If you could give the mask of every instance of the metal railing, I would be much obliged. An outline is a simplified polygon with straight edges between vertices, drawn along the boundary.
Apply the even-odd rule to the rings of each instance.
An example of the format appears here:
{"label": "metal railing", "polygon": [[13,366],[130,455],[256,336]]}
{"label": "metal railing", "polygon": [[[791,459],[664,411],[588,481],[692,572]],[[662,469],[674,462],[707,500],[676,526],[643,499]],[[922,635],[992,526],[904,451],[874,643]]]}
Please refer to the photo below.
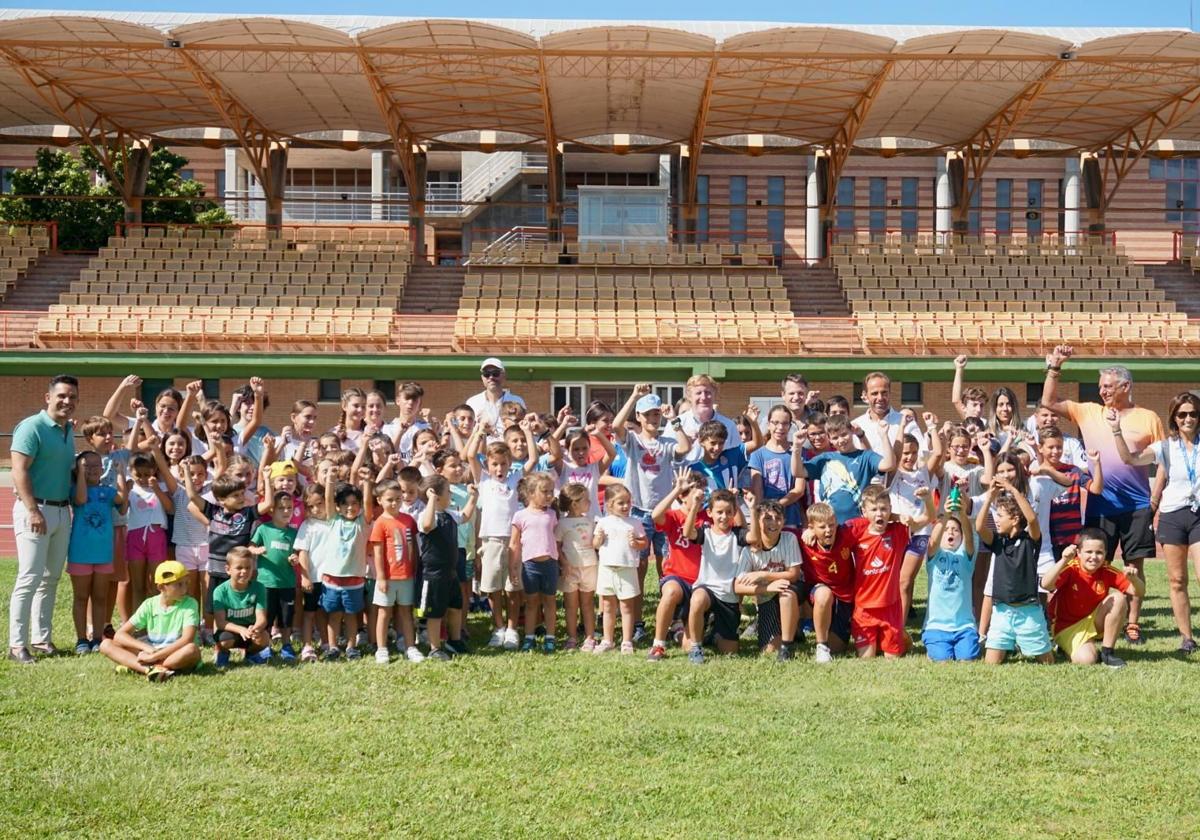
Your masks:
{"label": "metal railing", "polygon": [[491,264],[519,261],[520,252],[528,245],[545,245],[548,241],[548,228],[541,226],[530,226],[522,225],[511,228],[480,251],[473,251],[469,258],[464,261],[464,265],[472,264],[472,260],[485,262]]}
{"label": "metal railing", "polygon": [[483,163],[468,172],[463,179],[461,186],[461,197],[464,202],[471,203],[480,201],[492,195],[524,170],[545,170],[547,166],[547,158],[545,154],[538,154],[516,151],[491,153]]}

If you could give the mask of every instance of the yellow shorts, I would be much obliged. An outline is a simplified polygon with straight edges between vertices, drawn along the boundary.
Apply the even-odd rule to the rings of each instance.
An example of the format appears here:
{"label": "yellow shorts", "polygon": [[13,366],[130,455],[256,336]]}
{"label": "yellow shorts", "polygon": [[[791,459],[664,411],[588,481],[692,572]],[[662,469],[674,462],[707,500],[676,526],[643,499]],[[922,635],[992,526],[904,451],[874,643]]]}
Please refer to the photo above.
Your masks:
{"label": "yellow shorts", "polygon": [[1066,628],[1055,635],[1054,640],[1068,657],[1072,657],[1077,650],[1085,644],[1100,637],[1100,633],[1096,629],[1094,615],[1090,615],[1085,618]]}

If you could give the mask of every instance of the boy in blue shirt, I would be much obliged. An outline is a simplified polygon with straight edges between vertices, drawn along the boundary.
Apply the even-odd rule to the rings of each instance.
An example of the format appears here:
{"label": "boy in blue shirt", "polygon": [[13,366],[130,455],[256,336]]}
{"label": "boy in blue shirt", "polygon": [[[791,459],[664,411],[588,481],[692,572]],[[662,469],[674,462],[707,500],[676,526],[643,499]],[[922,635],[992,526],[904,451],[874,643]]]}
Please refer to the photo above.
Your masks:
{"label": "boy in blue shirt", "polygon": [[701,450],[701,459],[688,465],[690,469],[703,475],[708,483],[706,497],[716,490],[738,491],[740,474],[748,467],[748,455],[758,448],[763,438],[755,423],[753,439],[749,443],[741,444],[725,449],[728,431],[724,424],[717,420],[710,420],[700,426],[697,437]]}
{"label": "boy in blue shirt", "polygon": [[820,481],[824,500],[834,509],[839,526],[861,515],[859,503],[863,490],[879,476],[893,472],[898,464],[898,452],[903,440],[903,436],[882,456],[870,449],[857,449],[850,420],[841,414],[828,417],[826,432],[833,451],[820,453],[802,462],[802,467],[795,477]]}
{"label": "boy in blue shirt", "polygon": [[952,497],[946,510],[933,528],[927,550],[928,601],[922,638],[929,659],[933,661],[964,661],[976,659],[980,653],[979,637],[972,606],[972,584],[975,564],[974,535],[969,518],[959,499]]}

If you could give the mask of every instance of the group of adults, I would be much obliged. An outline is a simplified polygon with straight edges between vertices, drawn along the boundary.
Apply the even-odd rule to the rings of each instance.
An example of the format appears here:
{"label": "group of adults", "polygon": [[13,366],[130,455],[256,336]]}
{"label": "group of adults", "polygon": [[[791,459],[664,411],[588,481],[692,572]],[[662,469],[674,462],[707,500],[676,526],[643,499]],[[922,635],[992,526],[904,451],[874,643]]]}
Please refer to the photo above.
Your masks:
{"label": "group of adults", "polygon": [[[1200,428],[1200,399],[1187,391],[1175,397],[1168,408],[1166,431],[1157,413],[1134,404],[1132,375],[1123,367],[1105,367],[1098,377],[1099,403],[1062,399],[1059,384],[1062,367],[1072,356],[1072,348],[1059,345],[1047,358],[1042,407],[1077,426],[1087,448],[1099,451],[1105,478],[1103,493],[1087,500],[1086,524],[1105,531],[1111,560],[1119,546],[1122,561],[1142,572],[1143,560],[1156,554],[1153,524],[1157,515],[1159,543],[1163,545],[1174,616],[1185,652],[1194,650],[1187,582],[1188,561],[1194,562],[1200,576],[1200,479],[1197,474],[1197,433]],[[20,422],[13,433],[11,452],[13,486],[17,495],[12,519],[17,548],[18,571],[10,601],[9,659],[24,663],[34,662],[34,653],[53,654],[52,620],[58,584],[66,566],[70,524],[71,470],[75,454],[73,421],[79,397],[78,380],[65,374],[51,379],[41,410]],[[865,444],[880,451],[892,447],[899,436],[920,430],[905,427],[904,415],[892,405],[891,380],[878,371],[867,375],[861,395],[866,411],[852,422],[864,431]],[[718,411],[718,385],[708,376],[696,376],[687,382],[687,408],[678,415],[684,430],[693,437],[702,423],[716,419],[728,427],[730,447],[740,443],[736,422]],[[503,402],[525,402],[508,389],[504,362],[489,357],[479,368],[483,390],[468,400],[478,420],[498,424]],[[803,375],[792,374],[782,382],[780,400],[799,422],[818,401]],[[608,434],[613,415],[609,406],[591,405],[583,418],[594,434]],[[1143,641],[1139,623],[1140,602],[1131,604],[1127,636],[1134,645]],[[1149,466],[1155,462],[1159,467],[1152,491]]]}

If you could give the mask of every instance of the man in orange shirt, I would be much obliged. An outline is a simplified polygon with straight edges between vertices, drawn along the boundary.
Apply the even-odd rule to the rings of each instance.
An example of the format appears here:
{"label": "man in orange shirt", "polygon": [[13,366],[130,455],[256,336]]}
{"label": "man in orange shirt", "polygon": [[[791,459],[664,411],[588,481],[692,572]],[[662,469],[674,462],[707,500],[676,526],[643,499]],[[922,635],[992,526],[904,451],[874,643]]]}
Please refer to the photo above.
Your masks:
{"label": "man in orange shirt", "polygon": [[[1166,439],[1163,424],[1156,412],[1134,405],[1132,398],[1132,376],[1126,368],[1114,366],[1100,371],[1099,388],[1102,404],[1059,399],[1058,384],[1062,365],[1073,355],[1073,348],[1060,344],[1048,355],[1042,405],[1057,415],[1068,419],[1078,427],[1087,449],[1099,451],[1104,478],[1103,492],[1088,499],[1085,526],[1097,528],[1105,534],[1107,559],[1111,562],[1119,544],[1125,567],[1134,569],[1143,578],[1143,560],[1155,554],[1148,468],[1125,464],[1116,447],[1112,429],[1106,418],[1106,411],[1115,410],[1120,418],[1121,431],[1130,452],[1140,452],[1152,443]],[[1131,599],[1125,634],[1131,644],[1144,644],[1139,623],[1142,596],[1136,593]]]}

